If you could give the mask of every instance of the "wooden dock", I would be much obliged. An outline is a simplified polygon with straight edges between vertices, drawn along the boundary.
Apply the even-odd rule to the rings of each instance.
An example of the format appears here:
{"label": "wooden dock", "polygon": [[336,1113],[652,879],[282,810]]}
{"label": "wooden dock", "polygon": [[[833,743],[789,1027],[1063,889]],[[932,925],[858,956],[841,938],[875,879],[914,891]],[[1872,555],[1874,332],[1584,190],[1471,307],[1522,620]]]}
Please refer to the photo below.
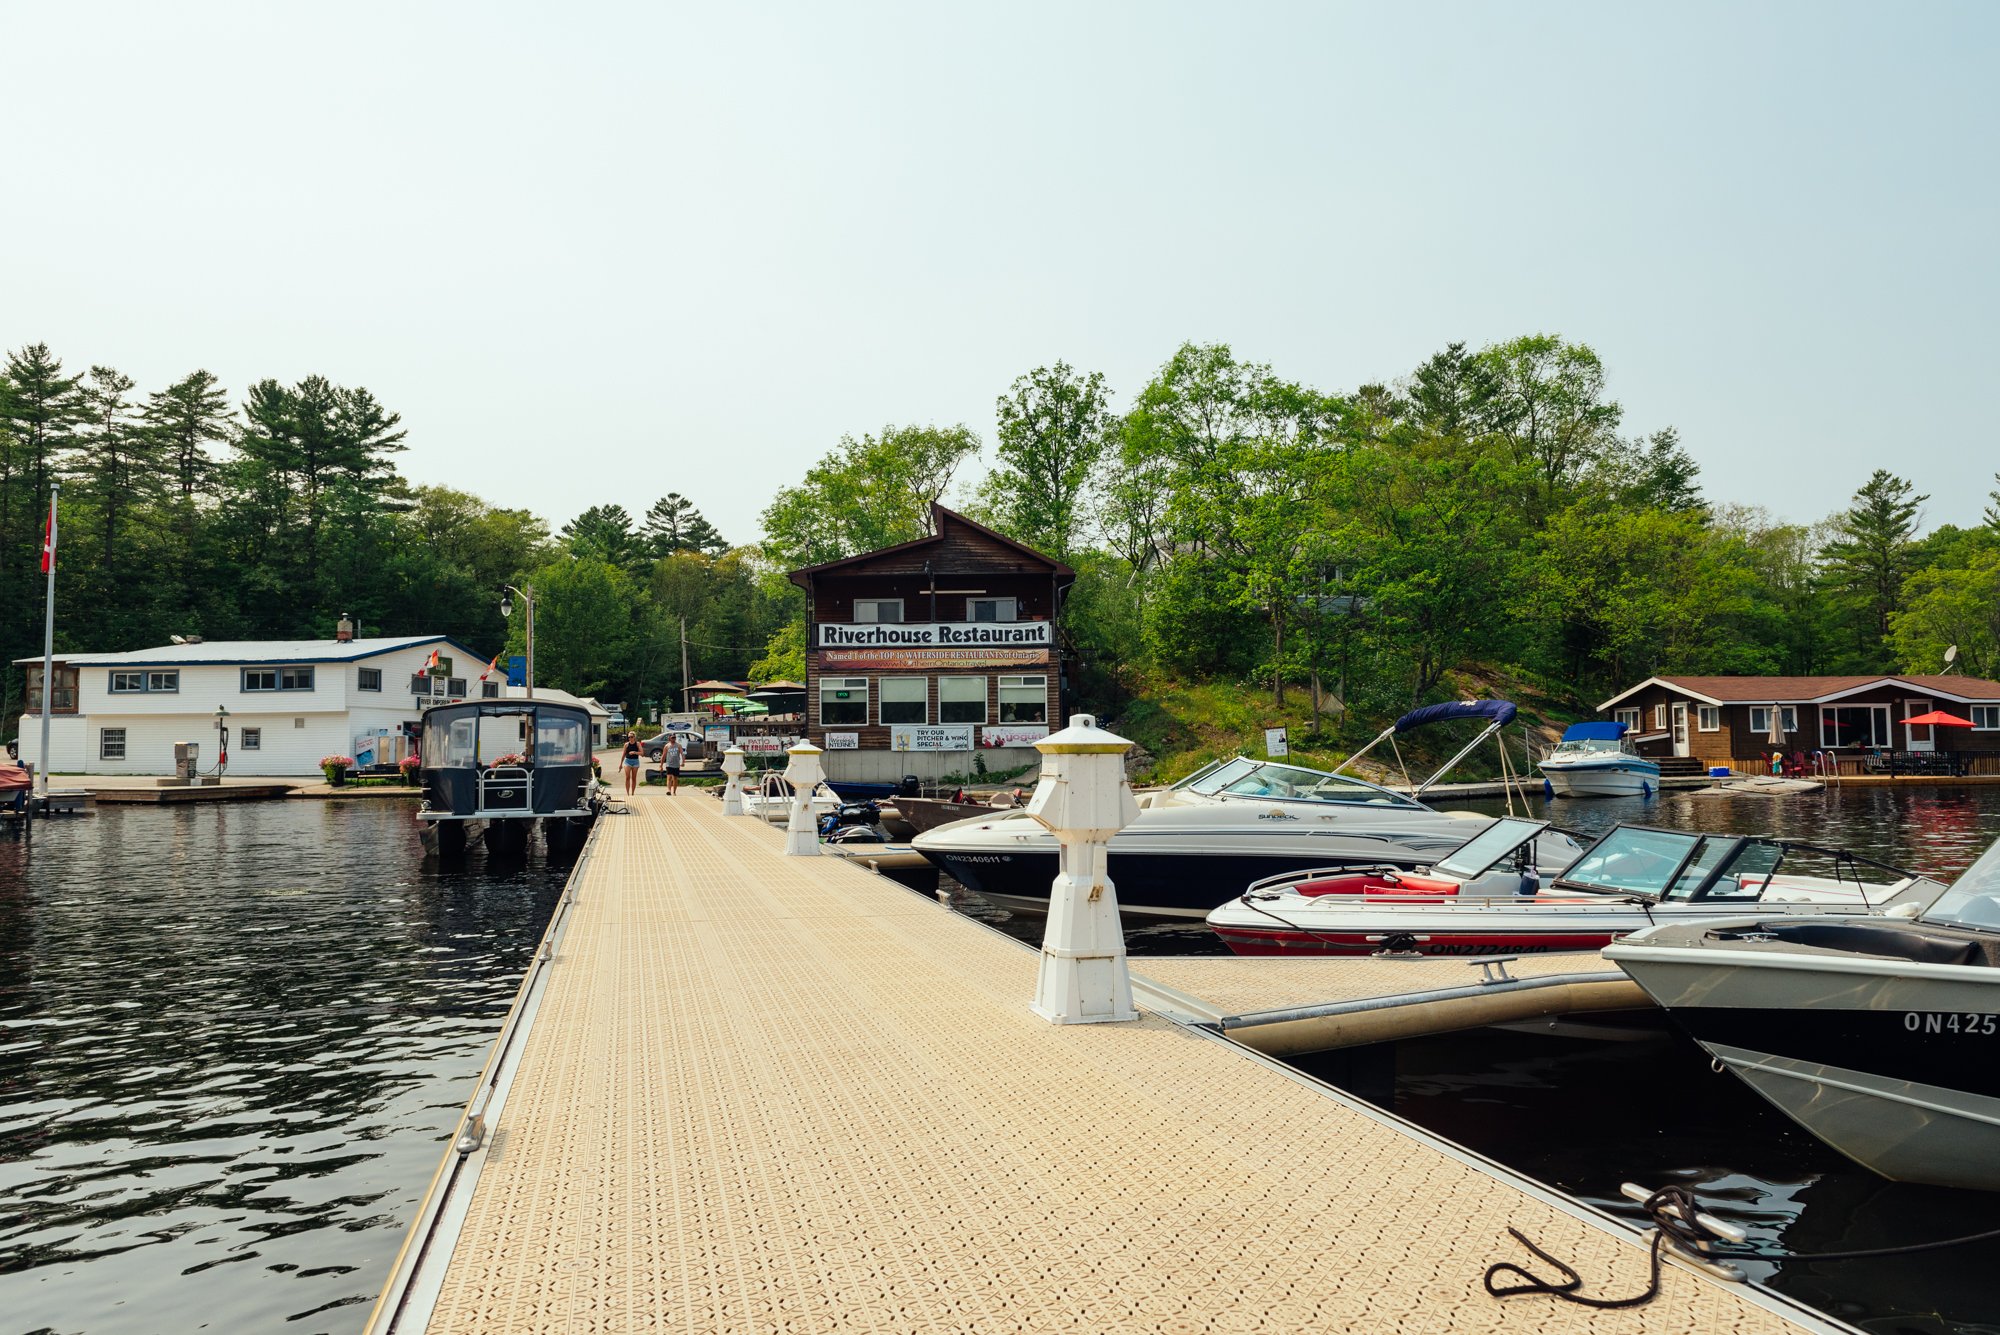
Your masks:
{"label": "wooden dock", "polygon": [[752,819],[726,819],[711,797],[647,792],[600,821],[489,1066],[370,1322],[369,1332],[1155,1331],[1590,1332],[1847,1330],[1777,1296],[1669,1267],[1662,1296],[1645,1308],[1597,1313],[1532,1297],[1500,1303],[1480,1288],[1487,1264],[1524,1258],[1505,1229],[1516,1226],[1580,1270],[1590,1293],[1629,1294],[1644,1286],[1646,1252],[1628,1229],[1151,1005],[1131,1024],[1054,1027],[1030,1012],[1037,953],[976,922],[836,858],[781,858],[782,831]]}

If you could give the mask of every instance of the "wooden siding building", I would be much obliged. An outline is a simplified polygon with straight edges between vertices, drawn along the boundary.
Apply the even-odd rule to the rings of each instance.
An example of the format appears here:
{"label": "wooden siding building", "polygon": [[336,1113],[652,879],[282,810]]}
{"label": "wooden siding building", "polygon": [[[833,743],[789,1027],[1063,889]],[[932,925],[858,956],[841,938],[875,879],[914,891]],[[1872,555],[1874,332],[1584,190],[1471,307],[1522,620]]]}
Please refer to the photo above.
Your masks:
{"label": "wooden siding building", "polygon": [[[1641,753],[1653,758],[1692,757],[1706,767],[1726,765],[1740,771],[1767,768],[1774,750],[1786,755],[1824,753],[1848,772],[1878,767],[1883,757],[1949,754],[1966,759],[1965,768],[1982,772],[2000,767],[2000,682],[1954,675],[1803,676],[1799,677],[1656,676],[1603,701],[1598,709],[1608,718],[1628,723]],[[1971,721],[1972,727],[1909,725],[1906,720],[1939,710]],[[1772,713],[1778,711],[1783,743],[1772,741]]]}
{"label": "wooden siding building", "polygon": [[824,750],[829,777],[865,781],[893,780],[908,772],[926,779],[977,772],[1013,769],[1039,760],[1033,744],[1061,722],[1063,678],[1057,624],[1064,596],[1076,577],[1067,566],[939,505],[932,505],[934,533],[922,539],[789,573],[807,595],[806,736]]}

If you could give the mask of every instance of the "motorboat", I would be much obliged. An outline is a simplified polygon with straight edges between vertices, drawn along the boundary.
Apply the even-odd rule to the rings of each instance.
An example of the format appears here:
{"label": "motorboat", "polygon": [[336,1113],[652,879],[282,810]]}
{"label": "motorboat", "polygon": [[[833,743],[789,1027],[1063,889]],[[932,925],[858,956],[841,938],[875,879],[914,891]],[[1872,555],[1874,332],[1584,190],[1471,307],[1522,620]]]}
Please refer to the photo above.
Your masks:
{"label": "motorboat", "polygon": [[591,717],[585,708],[551,700],[518,698],[471,701],[431,707],[423,712],[420,739],[420,776],[425,800],[417,816],[425,852],[450,856],[462,853],[473,837],[483,837],[490,851],[517,852],[524,849],[529,835],[538,824],[551,851],[577,846],[604,804],[590,753]]}
{"label": "motorboat", "polygon": [[[1599,949],[1621,936],[1659,923],[1708,922],[1744,912],[1873,915],[1937,883],[1848,853],[1764,837],[1670,831],[1635,825],[1617,825],[1550,878],[1536,873],[1524,850],[1549,836],[1545,822],[1502,819],[1414,876],[1395,869],[1369,873],[1320,871],[1264,881],[1208,915],[1208,923],[1236,953],[1248,955],[1333,954],[1489,955]],[[1792,860],[1823,863],[1831,875],[1801,874],[1782,869]],[[1863,880],[1863,865],[1888,873],[1885,881]]]}
{"label": "motorboat", "polygon": [[1715,1060],[1832,1149],[1892,1180],[2000,1191],[2000,903],[2000,844],[1995,844],[1949,887],[1919,903],[1901,902],[1882,917],[1753,915],[1706,923],[1666,923],[1626,936],[1603,952],[1637,981]]}
{"label": "motorboat", "polygon": [[896,809],[918,834],[958,821],[989,817],[1019,804],[1010,790],[999,794],[990,802],[959,801],[937,798],[898,797],[895,801]]}
{"label": "motorboat", "polygon": [[[1432,864],[1493,822],[1477,813],[1440,812],[1409,796],[1351,776],[1241,756],[1211,764],[1172,787],[1140,795],[1138,817],[1109,841],[1108,866],[1123,914],[1136,918],[1199,921],[1252,883],[1280,874],[1344,866],[1415,868]],[[966,888],[1002,907],[1046,913],[1058,859],[1057,841],[1023,808],[958,821],[918,835],[912,845]],[[1536,862],[1544,866],[1566,866],[1581,846],[1552,829],[1543,834]]]}
{"label": "motorboat", "polygon": [[1620,722],[1581,722],[1569,725],[1555,749],[1538,764],[1555,796],[1611,797],[1651,795],[1659,789],[1660,765],[1639,755],[1629,738],[1627,724]]}

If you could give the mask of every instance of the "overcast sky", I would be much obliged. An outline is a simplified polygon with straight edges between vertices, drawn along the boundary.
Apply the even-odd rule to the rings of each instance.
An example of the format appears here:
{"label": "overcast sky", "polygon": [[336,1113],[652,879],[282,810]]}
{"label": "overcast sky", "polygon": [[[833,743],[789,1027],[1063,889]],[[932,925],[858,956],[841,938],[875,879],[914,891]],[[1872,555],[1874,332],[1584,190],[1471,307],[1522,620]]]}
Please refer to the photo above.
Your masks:
{"label": "overcast sky", "polygon": [[1874,466],[1895,468],[1931,495],[1927,521],[1974,523],[2000,458],[1989,416],[1995,360],[1998,5],[1670,4],[1298,5],[672,5],[0,3],[5,182],[0,211],[0,342],[48,341],[73,370],[109,362],[153,389],[200,365],[232,387],[317,373],[374,390],[410,428],[406,472],[563,520],[594,502],[688,493],[734,542],[750,541],[768,496],[847,434],[914,421],[967,422],[991,443],[994,398],[1017,373],[1057,359],[1105,372],[1122,405],[1182,340],[1216,341],[1325,390],[1400,376],[1444,344],[1553,330],[1599,350],[1633,432],[1677,425],[1714,499],[1759,501],[1801,520],[1834,510]]}

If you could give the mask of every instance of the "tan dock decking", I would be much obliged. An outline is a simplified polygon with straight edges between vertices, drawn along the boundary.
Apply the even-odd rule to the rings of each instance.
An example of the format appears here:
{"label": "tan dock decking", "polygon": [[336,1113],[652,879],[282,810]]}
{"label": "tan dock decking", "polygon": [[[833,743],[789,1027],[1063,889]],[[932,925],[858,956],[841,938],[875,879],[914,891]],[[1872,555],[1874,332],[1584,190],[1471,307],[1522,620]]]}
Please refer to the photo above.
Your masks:
{"label": "tan dock decking", "polygon": [[601,823],[456,1238],[441,1233],[430,1251],[448,1263],[398,1324],[380,1310],[371,1328],[443,1332],[1108,1331],[1198,1332],[1757,1331],[1831,1327],[1769,1298],[1669,1268],[1663,1295],[1647,1308],[1596,1313],[1535,1298],[1495,1301],[1479,1285],[1488,1263],[1523,1257],[1504,1229],[1517,1226],[1582,1272],[1589,1292],[1623,1295],[1644,1286],[1642,1246],[1224,1041],[1150,1014],[1131,1024],[1052,1027],[1028,1010],[1038,961],[1032,951],[852,864],[778,856],[783,832],[751,819],[724,819],[714,799],[689,792],[675,799],[647,792]]}

